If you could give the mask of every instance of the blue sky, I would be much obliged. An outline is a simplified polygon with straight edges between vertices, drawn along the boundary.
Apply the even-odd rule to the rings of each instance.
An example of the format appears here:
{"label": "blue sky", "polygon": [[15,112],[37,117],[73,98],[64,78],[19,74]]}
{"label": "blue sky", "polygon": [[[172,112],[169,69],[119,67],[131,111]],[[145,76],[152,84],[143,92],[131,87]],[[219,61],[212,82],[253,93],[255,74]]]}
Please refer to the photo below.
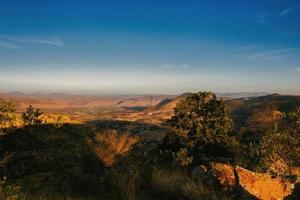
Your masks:
{"label": "blue sky", "polygon": [[250,92],[261,91],[291,94],[300,94],[300,0],[251,0],[235,1],[225,0],[195,1],[181,0],[150,1],[136,0],[82,1],[70,0],[34,1],[0,0],[0,91],[51,92],[65,91],[75,93],[108,94],[143,94],[154,93],[177,94],[188,91],[211,90],[217,92]]}

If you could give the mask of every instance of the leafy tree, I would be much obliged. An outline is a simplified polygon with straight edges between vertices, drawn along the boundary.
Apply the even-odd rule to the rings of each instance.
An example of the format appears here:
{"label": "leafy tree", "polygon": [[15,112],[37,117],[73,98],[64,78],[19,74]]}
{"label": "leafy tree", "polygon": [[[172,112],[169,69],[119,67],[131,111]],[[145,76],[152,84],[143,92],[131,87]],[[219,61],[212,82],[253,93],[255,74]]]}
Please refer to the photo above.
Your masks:
{"label": "leafy tree", "polygon": [[262,137],[258,144],[252,143],[248,146],[246,155],[248,162],[247,168],[257,171],[261,171],[263,172],[268,171],[275,175],[283,175],[287,174],[290,166],[295,165],[299,165],[300,158],[299,153],[299,147],[300,143],[296,136],[296,132],[290,129],[281,129],[276,126],[274,128],[266,132]]}
{"label": "leafy tree", "polygon": [[297,108],[295,111],[284,114],[284,120],[281,124],[276,124],[273,128],[266,131],[260,139],[258,143],[253,142],[248,145],[245,150],[245,167],[257,171],[268,171],[276,175],[285,175],[289,172],[289,167],[294,166],[300,166],[300,126],[299,122],[300,118],[300,108]]}
{"label": "leafy tree", "polygon": [[16,118],[15,113],[16,110],[14,102],[10,101],[5,101],[0,103],[0,127],[2,130],[7,128],[13,125],[15,121]]}
{"label": "leafy tree", "polygon": [[[201,157],[203,153],[207,156],[213,156],[213,154],[224,153],[223,148],[229,141],[229,132],[232,128],[232,121],[230,117],[230,113],[222,99],[218,99],[214,93],[208,92],[199,92],[188,97],[184,100],[178,103],[174,111],[174,116],[167,122],[173,131],[173,135],[176,135],[177,139],[168,139],[174,141],[178,144],[177,160],[185,165],[191,162],[191,159]],[[179,136],[182,141],[177,141]],[[182,156],[187,156],[185,161]]]}
{"label": "leafy tree", "polygon": [[223,99],[218,99],[214,93],[208,92],[200,92],[188,97],[183,101],[177,104],[174,115],[169,122],[169,125],[173,128],[177,129],[186,133],[188,138],[192,139],[196,142],[201,143],[219,143],[223,141],[227,138],[227,133],[231,130],[232,126],[232,122],[229,111],[225,105]]}
{"label": "leafy tree", "polygon": [[29,125],[37,125],[42,123],[41,115],[44,114],[38,109],[35,110],[32,106],[31,104],[27,109],[26,107],[26,111],[22,113],[22,118],[24,122],[24,124]]}

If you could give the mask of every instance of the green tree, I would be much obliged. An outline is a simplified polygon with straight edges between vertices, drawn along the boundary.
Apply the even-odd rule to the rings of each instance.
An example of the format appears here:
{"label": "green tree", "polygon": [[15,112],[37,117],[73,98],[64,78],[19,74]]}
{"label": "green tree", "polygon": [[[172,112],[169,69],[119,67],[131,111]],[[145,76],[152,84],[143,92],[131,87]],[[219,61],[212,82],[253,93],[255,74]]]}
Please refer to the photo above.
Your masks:
{"label": "green tree", "polygon": [[227,139],[227,133],[231,130],[232,126],[232,121],[230,117],[230,113],[223,100],[217,98],[215,94],[210,92],[199,92],[188,97],[183,101],[179,102],[176,107],[174,115],[168,123],[172,128],[185,132],[188,138],[193,140],[196,143],[219,143]]}
{"label": "green tree", "polygon": [[[199,92],[188,97],[184,100],[178,103],[174,111],[174,116],[167,122],[173,131],[173,134],[182,138],[180,142],[176,138],[177,143],[180,143],[178,151],[176,154],[181,163],[190,163],[192,158],[200,158],[204,153],[207,156],[214,156],[215,153],[224,153],[223,148],[229,141],[229,132],[232,128],[232,121],[230,117],[230,113],[223,100],[224,99],[218,99],[214,93],[208,92]],[[183,161],[183,156],[186,156],[187,161]],[[188,151],[190,155],[186,155]]]}
{"label": "green tree", "polygon": [[274,128],[269,130],[263,135],[258,144],[250,143],[247,149],[246,155],[248,163],[245,167],[257,171],[265,172],[267,171],[275,175],[286,175],[288,172],[290,166],[296,165],[300,165],[300,151],[299,147],[300,143],[295,130],[289,129],[282,129],[276,126]]}
{"label": "green tree", "polygon": [[24,113],[23,111],[22,118],[24,122],[24,124],[29,125],[37,125],[42,123],[41,116],[43,113],[38,109],[35,110],[32,106],[31,104],[26,110]]}
{"label": "green tree", "polygon": [[266,131],[257,143],[253,142],[248,145],[245,150],[245,157],[246,162],[244,166],[250,169],[257,171],[268,171],[276,175],[285,175],[288,173],[290,166],[299,166],[300,164],[300,108],[298,108],[292,112],[285,113],[283,122],[276,124],[273,128]]}
{"label": "green tree", "polygon": [[16,110],[14,102],[10,101],[4,101],[0,103],[0,126],[1,130],[5,130],[10,127],[14,125],[16,118],[15,112]]}

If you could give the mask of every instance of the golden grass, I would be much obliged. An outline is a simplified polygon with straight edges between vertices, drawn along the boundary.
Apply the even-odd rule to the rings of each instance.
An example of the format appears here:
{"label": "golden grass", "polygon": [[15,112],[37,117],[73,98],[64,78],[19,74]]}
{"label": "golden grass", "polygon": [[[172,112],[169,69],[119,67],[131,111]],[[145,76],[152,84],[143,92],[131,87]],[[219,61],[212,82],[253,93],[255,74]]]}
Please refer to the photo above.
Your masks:
{"label": "golden grass", "polygon": [[138,137],[134,136],[132,136],[128,133],[124,134],[118,134],[116,130],[109,130],[103,133],[96,133],[92,146],[95,152],[101,161],[107,166],[111,166],[116,162],[118,157],[122,155],[124,155],[130,151],[134,144],[135,145],[139,141]]}
{"label": "golden grass", "polygon": [[[77,124],[81,123],[80,121],[71,119],[70,117],[66,115],[56,114],[42,114],[40,117],[41,121],[42,119],[42,124],[48,124],[61,125],[66,123],[71,124]],[[24,122],[22,118],[22,114],[21,113],[17,113],[16,115],[15,113],[14,120],[10,123],[12,124],[5,123],[1,125],[0,124],[0,128],[20,127],[24,126]]]}
{"label": "golden grass", "polygon": [[76,120],[72,120],[69,116],[60,114],[43,114],[41,117],[42,120],[44,124],[62,124],[67,123],[72,124],[76,124],[80,123],[80,122]]}

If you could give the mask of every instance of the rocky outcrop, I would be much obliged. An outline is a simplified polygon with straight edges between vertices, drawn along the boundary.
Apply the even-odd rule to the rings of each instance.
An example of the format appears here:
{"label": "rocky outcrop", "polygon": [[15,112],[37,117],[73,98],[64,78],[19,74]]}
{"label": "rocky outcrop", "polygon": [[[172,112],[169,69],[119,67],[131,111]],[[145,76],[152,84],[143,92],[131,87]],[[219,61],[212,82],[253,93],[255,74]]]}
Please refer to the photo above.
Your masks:
{"label": "rocky outcrop", "polygon": [[234,167],[228,164],[218,163],[212,163],[207,167],[209,168],[208,173],[214,177],[219,183],[222,187],[224,191],[229,192],[233,192],[242,189],[248,193],[259,199],[264,200],[282,200],[293,192],[294,187],[294,183],[289,182],[288,180],[284,180],[280,178],[275,178],[268,174],[258,173],[245,169],[241,167]]}
{"label": "rocky outcrop", "polygon": [[239,179],[239,185],[242,187],[251,194],[260,199],[265,200],[275,200],[284,199],[284,198],[292,193],[294,188],[294,184],[286,180],[284,180],[280,178],[272,178],[272,176],[267,174],[257,173],[248,170],[241,167],[236,167],[236,171]]}

